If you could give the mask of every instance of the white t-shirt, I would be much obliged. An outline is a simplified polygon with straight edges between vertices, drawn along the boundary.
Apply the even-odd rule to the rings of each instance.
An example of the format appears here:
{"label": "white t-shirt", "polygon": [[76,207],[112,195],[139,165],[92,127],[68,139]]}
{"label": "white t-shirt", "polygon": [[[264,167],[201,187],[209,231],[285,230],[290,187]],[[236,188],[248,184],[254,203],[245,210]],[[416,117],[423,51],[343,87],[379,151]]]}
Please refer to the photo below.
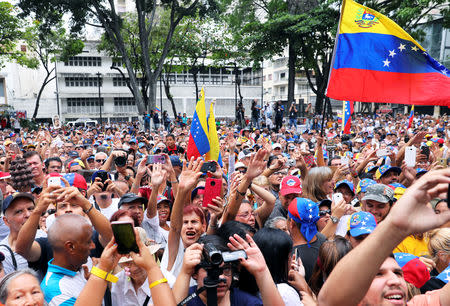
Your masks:
{"label": "white t-shirt", "polygon": [[301,298],[295,289],[289,285],[285,283],[278,283],[277,286],[279,292],[286,306],[299,306],[303,305]]}
{"label": "white t-shirt", "polygon": [[108,207],[104,208],[99,207],[100,209],[100,211],[109,221],[111,217],[118,209],[118,204],[120,199],[118,198],[114,198],[113,197],[112,202]]}
{"label": "white t-shirt", "polygon": [[[345,215],[341,217],[338,223],[335,234],[340,236],[345,237],[346,234],[348,230],[348,220],[350,219],[351,215]],[[329,222],[331,222],[330,220]]]}

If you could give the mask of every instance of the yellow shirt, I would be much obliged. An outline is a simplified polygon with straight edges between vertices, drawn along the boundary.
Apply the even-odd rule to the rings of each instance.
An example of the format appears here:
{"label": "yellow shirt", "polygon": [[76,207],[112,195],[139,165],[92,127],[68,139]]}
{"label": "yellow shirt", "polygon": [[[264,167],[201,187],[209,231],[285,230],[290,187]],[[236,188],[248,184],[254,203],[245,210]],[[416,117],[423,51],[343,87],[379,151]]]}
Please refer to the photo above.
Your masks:
{"label": "yellow shirt", "polygon": [[429,239],[416,237],[415,235],[411,235],[406,238],[395,248],[393,252],[396,253],[400,252],[412,254],[416,256],[424,256],[429,255],[428,246],[428,240]]}

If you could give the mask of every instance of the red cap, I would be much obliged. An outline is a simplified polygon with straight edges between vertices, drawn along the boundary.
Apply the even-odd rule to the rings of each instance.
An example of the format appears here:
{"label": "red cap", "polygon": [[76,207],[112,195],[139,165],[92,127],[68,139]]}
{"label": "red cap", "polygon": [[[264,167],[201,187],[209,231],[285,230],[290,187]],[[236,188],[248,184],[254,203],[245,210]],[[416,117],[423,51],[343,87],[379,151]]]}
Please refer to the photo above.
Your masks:
{"label": "red cap", "polygon": [[0,172],[0,180],[11,178],[11,176],[9,172]]}
{"label": "red cap", "polygon": [[291,194],[301,194],[302,192],[301,182],[299,178],[295,176],[286,176],[282,181],[281,183],[280,194],[284,196],[284,195]]}

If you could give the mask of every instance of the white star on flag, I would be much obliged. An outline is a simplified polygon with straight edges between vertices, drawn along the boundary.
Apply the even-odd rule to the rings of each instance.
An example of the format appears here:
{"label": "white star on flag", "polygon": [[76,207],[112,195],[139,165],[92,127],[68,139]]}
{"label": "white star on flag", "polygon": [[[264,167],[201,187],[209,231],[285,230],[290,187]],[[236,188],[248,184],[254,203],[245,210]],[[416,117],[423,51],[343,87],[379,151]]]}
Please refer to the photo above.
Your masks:
{"label": "white star on flag", "polygon": [[392,51],[389,51],[389,56],[393,57],[392,58],[396,55],[395,50],[394,48]]}
{"label": "white star on flag", "polygon": [[411,49],[411,50],[415,51],[419,51],[418,50],[417,46],[414,45]]}
{"label": "white star on flag", "polygon": [[400,45],[398,48],[401,52],[402,51],[405,49],[405,45],[401,44]]}
{"label": "white star on flag", "polygon": [[310,220],[312,217],[311,213],[309,216]]}
{"label": "white star on flag", "polygon": [[386,60],[382,62],[384,63],[383,67],[387,66],[388,68],[389,66],[390,62],[391,63],[387,58]]}
{"label": "white star on flag", "polygon": [[364,221],[360,222],[364,225],[366,225],[366,222]]}
{"label": "white star on flag", "polygon": [[447,75],[448,71],[445,69],[441,70],[441,72],[445,75]]}

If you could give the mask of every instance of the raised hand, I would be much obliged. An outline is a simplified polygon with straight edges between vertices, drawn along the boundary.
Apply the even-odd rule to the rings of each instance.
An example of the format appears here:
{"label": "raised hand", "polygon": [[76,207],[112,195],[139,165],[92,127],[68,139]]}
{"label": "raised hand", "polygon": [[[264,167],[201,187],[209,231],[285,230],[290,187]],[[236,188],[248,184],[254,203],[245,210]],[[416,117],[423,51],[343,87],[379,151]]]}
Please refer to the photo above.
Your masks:
{"label": "raised hand", "polygon": [[262,174],[266,167],[266,163],[264,159],[267,153],[267,149],[259,149],[256,154],[254,154],[251,158],[249,165],[247,169],[246,176],[251,180]]}
{"label": "raised hand", "polygon": [[151,182],[153,187],[158,188],[165,180],[167,171],[164,169],[162,164],[155,164],[154,163],[153,168],[151,175]]}
{"label": "raised hand", "polygon": [[202,174],[201,169],[202,164],[203,166],[203,161],[201,158],[197,158],[195,161],[193,157],[192,157],[190,161],[188,166],[187,167],[185,162],[183,165],[183,169],[179,177],[179,190],[192,190],[195,186],[198,180]]}
{"label": "raised hand", "polygon": [[231,241],[227,244],[230,249],[234,251],[239,250],[244,250],[247,255],[247,259],[241,258],[240,259],[241,264],[253,275],[260,273],[267,269],[268,269],[263,255],[258,247],[250,235],[246,234],[246,241],[238,235],[236,234],[228,239]]}

